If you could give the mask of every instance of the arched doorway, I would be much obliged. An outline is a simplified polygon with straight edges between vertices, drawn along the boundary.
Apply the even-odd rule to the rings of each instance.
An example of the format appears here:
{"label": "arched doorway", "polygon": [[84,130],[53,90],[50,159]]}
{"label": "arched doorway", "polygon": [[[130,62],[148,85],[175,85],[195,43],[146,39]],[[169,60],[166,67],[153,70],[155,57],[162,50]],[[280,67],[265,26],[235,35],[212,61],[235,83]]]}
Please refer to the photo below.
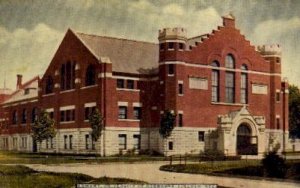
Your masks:
{"label": "arched doorway", "polygon": [[240,155],[257,155],[257,136],[253,136],[252,133],[251,127],[247,124],[244,123],[240,125],[239,126],[237,130],[237,154]]}

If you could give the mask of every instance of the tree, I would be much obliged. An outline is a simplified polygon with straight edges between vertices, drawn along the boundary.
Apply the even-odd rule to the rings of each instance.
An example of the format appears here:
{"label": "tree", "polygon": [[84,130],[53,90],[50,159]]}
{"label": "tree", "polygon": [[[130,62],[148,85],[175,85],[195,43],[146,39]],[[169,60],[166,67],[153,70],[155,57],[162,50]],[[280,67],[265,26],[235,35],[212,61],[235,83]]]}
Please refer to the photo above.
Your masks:
{"label": "tree", "polygon": [[[163,138],[164,144],[166,144],[166,139],[170,136],[172,131],[174,128],[175,121],[176,115],[169,111],[170,110],[165,110],[164,113],[161,118],[159,132],[160,134]],[[164,151],[167,152],[167,150]],[[167,155],[166,152],[165,155]]]}
{"label": "tree", "polygon": [[48,113],[44,110],[42,110],[35,121],[32,127],[33,139],[33,140],[41,143],[44,140],[55,137],[56,133],[54,126],[55,123],[53,119],[51,119]]}
{"label": "tree", "polygon": [[100,137],[102,133],[103,127],[104,126],[103,121],[104,120],[101,114],[97,108],[90,114],[89,118],[89,122],[91,126],[92,130],[92,133],[91,133],[93,141],[97,141]]}
{"label": "tree", "polygon": [[164,138],[168,138],[171,134],[171,133],[174,128],[175,121],[176,115],[172,113],[168,110],[165,110],[164,114],[162,116],[160,123],[160,127],[159,131],[160,135]]}
{"label": "tree", "polygon": [[294,85],[290,85],[289,88],[289,127],[290,137],[295,138],[300,138],[300,91],[298,87]]}

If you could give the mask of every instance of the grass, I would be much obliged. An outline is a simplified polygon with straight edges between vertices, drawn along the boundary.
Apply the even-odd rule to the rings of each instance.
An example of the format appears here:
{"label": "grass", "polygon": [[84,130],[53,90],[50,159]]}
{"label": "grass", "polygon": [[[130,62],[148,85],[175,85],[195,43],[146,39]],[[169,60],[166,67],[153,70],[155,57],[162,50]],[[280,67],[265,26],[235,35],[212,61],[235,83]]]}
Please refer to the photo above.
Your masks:
{"label": "grass", "polygon": [[[266,178],[266,175],[260,161],[258,160],[242,160],[238,161],[229,161],[207,162],[194,164],[180,165],[182,164],[170,165],[165,165],[160,167],[160,170],[183,173],[200,174],[220,175],[224,175],[247,176],[247,177],[251,176],[254,178]],[[286,179],[300,181],[300,160],[287,160],[286,162],[287,168],[287,172],[285,178]]]}
{"label": "grass", "polygon": [[126,183],[135,184],[147,184],[144,182],[130,179],[118,178],[111,178],[107,177],[95,178],[86,175],[74,173],[62,173],[44,172],[40,172],[36,171],[24,166],[16,165],[18,166],[6,165],[0,165],[0,187],[12,187],[33,188],[37,187],[41,188],[64,187],[73,187],[77,183],[87,183],[110,184],[128,184]]}
{"label": "grass", "polygon": [[46,154],[24,153],[10,152],[4,151],[0,151],[0,164],[49,164],[72,163],[93,163],[116,162],[129,162],[152,161],[161,161],[165,159],[164,157],[160,156],[138,155],[122,156],[102,157],[98,157],[94,155],[86,156],[88,155],[72,155],[50,154]]}

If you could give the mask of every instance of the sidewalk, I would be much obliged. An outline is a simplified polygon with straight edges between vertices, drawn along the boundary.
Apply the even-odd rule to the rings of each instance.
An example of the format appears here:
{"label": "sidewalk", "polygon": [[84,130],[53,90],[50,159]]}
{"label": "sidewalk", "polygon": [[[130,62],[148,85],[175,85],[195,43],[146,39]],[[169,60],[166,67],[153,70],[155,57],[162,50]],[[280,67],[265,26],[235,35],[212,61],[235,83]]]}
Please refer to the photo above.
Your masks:
{"label": "sidewalk", "polygon": [[130,164],[122,163],[94,164],[70,164],[52,165],[30,164],[26,164],[24,165],[36,170],[41,171],[66,172],[77,173],[81,173],[96,177],[108,176],[109,177],[118,177],[134,179],[141,180],[149,183],[168,184],[189,184],[187,183],[196,184],[216,184],[228,187],[234,187],[241,188],[250,187],[259,188],[263,187],[282,188],[289,188],[300,187],[300,184],[288,182],[280,181],[259,180],[247,179],[232,177],[224,177],[212,176],[196,174],[190,174],[176,173],[160,171],[159,168],[163,163],[161,162],[156,162],[154,163],[146,163]]}

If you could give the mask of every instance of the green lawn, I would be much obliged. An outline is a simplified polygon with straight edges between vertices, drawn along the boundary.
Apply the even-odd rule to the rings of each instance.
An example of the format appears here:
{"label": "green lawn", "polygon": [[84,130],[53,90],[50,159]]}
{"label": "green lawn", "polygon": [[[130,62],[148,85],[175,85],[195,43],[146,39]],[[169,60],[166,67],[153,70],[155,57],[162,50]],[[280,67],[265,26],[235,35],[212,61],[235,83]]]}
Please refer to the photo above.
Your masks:
{"label": "green lawn", "polygon": [[[184,173],[199,174],[223,175],[228,175],[233,176],[231,175],[244,176],[252,176],[256,178],[265,178],[266,176],[263,168],[259,160],[242,160],[238,161],[224,161],[206,162],[191,164],[184,165],[180,164],[170,165],[165,165],[160,167],[160,170],[176,172]],[[287,168],[287,173],[284,179],[288,179],[300,181],[300,160],[286,160]]]}
{"label": "green lawn", "polygon": [[136,155],[124,156],[101,157],[92,156],[74,155],[48,154],[50,155],[44,154],[26,153],[8,152],[4,151],[0,151],[0,164],[49,164],[72,163],[92,163],[115,162],[128,162],[151,161],[160,161],[165,160],[165,158],[161,156]]}
{"label": "green lawn", "polygon": [[78,183],[87,183],[110,184],[124,184],[128,183],[133,184],[147,184],[144,182],[135,180],[120,178],[110,178],[106,177],[96,178],[81,174],[67,173],[38,172],[27,167],[18,165],[19,166],[5,165],[0,165],[0,187],[12,187],[32,188],[39,187],[37,188],[67,187],[71,187]]}

